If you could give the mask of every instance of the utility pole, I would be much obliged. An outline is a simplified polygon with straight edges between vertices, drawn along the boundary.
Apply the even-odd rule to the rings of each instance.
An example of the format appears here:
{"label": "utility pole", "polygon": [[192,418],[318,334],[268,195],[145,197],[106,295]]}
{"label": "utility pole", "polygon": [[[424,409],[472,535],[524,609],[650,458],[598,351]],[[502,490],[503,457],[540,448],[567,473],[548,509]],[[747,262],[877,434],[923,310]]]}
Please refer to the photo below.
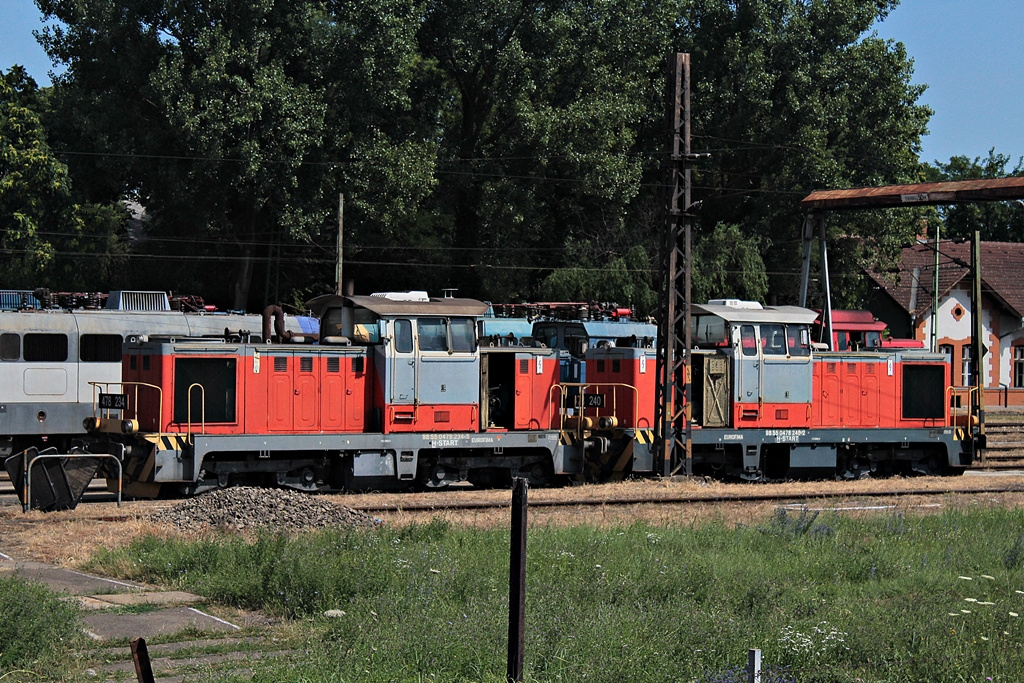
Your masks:
{"label": "utility pole", "polygon": [[933,297],[931,314],[930,337],[930,350],[933,354],[938,351],[937,341],[938,337],[937,330],[938,315],[937,314],[939,294],[939,243],[941,231],[941,224],[937,223],[935,228],[934,247],[933,280]]}
{"label": "utility pole", "polygon": [[692,475],[691,384],[689,356],[692,345],[691,332],[691,238],[692,218],[690,161],[708,156],[691,153],[690,110],[690,54],[676,53],[669,57],[668,118],[671,140],[670,173],[667,227],[663,258],[665,284],[660,305],[656,392],[656,446],[663,476],[674,475],[684,468],[687,476]]}
{"label": "utility pole", "polygon": [[344,194],[339,194],[338,217],[338,228],[336,254],[336,295],[343,295],[343,228],[344,206]]}
{"label": "utility pole", "polygon": [[984,367],[986,347],[984,343],[984,334],[982,301],[980,243],[980,231],[974,231],[971,256],[972,288],[971,300],[972,332],[972,366],[975,391],[971,401],[972,413],[978,420],[978,437],[975,443],[984,449],[985,439],[985,403],[984,399],[985,379]]}

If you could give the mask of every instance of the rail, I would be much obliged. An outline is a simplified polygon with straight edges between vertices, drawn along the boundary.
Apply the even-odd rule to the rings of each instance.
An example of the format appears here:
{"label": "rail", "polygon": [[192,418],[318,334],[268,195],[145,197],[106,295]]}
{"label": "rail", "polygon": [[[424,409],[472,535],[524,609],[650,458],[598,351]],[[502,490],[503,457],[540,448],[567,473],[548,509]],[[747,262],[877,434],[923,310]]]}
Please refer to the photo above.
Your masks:
{"label": "rail", "polygon": [[118,475],[117,498],[117,506],[121,507],[122,497],[123,475],[121,460],[116,456],[111,454],[94,454],[90,453],[72,454],[62,454],[50,453],[38,454],[29,459],[29,451],[34,449],[28,449],[24,453],[23,496],[23,512],[28,512],[31,508],[31,470],[37,461],[48,459],[90,459],[109,458],[116,462]]}

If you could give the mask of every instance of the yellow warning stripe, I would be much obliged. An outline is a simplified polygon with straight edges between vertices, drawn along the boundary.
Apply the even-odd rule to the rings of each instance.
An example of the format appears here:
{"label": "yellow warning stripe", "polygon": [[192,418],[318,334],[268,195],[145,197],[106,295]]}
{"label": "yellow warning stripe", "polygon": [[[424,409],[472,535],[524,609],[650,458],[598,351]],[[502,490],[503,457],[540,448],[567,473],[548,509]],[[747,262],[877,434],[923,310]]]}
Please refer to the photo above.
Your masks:
{"label": "yellow warning stripe", "polygon": [[143,439],[154,444],[159,450],[176,451],[180,451],[185,449],[188,443],[186,435],[176,434],[146,434]]}
{"label": "yellow warning stripe", "polygon": [[634,436],[634,440],[642,444],[651,445],[654,443],[654,434],[652,429],[637,429]]}

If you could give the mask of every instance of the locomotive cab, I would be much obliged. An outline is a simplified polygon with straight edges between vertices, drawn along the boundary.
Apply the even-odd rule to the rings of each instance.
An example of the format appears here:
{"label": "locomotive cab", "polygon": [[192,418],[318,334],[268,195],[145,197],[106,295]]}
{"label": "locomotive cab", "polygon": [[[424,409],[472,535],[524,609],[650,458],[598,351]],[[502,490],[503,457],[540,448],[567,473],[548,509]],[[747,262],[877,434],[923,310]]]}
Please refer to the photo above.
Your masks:
{"label": "locomotive cab", "polygon": [[809,326],[816,314],[810,310],[792,306],[766,308],[757,303],[734,300],[714,300],[705,305],[695,306],[691,324],[691,336],[697,349],[691,356],[693,389],[692,394],[694,424],[701,427],[728,427],[784,428],[807,427],[810,421],[813,386],[813,372]]}

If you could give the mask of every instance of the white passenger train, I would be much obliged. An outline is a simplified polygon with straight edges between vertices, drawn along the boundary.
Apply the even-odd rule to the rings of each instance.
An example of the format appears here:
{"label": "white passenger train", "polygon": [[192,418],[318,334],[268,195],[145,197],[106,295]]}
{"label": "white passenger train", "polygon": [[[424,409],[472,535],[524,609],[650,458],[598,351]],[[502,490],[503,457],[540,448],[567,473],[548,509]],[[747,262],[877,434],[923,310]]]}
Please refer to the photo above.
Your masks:
{"label": "white passenger train", "polygon": [[[111,292],[102,308],[48,307],[48,297],[36,297],[32,292],[0,291],[0,323],[0,459],[29,447],[53,446],[65,453],[74,440],[86,437],[83,421],[93,415],[94,383],[115,383],[121,380],[122,344],[151,336],[172,337],[230,336],[259,341],[270,328],[265,316],[211,311],[184,312],[172,309],[165,292]],[[315,336],[318,326],[315,318],[287,317],[283,327],[294,342],[303,336]],[[85,299],[94,304],[105,298],[94,294]]]}

